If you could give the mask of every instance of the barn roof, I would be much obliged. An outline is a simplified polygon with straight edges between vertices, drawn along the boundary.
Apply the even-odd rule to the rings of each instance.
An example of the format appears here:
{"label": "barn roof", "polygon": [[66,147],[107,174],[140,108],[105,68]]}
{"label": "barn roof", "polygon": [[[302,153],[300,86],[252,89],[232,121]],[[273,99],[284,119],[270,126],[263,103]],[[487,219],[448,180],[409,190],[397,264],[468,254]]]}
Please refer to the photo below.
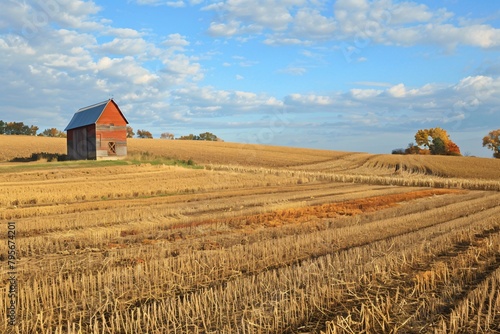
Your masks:
{"label": "barn roof", "polygon": [[112,102],[116,107],[128,125],[128,122],[121,111],[116,103],[111,99],[105,101],[82,108],[79,109],[73,116],[70,122],[64,130],[65,131],[89,125],[96,123],[109,103]]}

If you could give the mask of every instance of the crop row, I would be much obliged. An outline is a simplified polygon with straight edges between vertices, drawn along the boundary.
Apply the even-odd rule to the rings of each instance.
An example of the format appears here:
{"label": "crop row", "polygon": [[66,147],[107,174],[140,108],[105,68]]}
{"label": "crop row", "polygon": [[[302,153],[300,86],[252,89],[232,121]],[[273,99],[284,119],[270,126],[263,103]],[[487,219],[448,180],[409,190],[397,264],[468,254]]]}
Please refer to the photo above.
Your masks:
{"label": "crop row", "polygon": [[[278,233],[272,238],[214,249],[186,249],[185,253],[152,255],[132,260],[108,254],[100,271],[86,270],[85,265],[90,259],[81,258],[80,266],[70,260],[64,267],[64,256],[55,261],[59,266],[27,269],[22,288],[19,293],[21,333],[51,331],[68,332],[109,332],[162,333],[173,332],[262,333],[295,331],[301,328],[317,329],[328,320],[335,319],[340,326],[352,317],[351,327],[359,323],[353,316],[371,311],[374,315],[377,307],[393,300],[392,292],[376,294],[369,301],[365,298],[373,293],[373,286],[383,286],[381,282],[396,282],[401,279],[422,294],[427,292],[418,287],[426,284],[424,280],[416,287],[410,284],[421,273],[412,268],[422,262],[434,263],[432,259],[452,252],[455,246],[471,240],[481,239],[474,236],[492,230],[483,240],[491,238],[491,245],[498,245],[495,230],[500,212],[499,197],[496,193],[444,196],[462,199],[459,203],[446,202],[441,206],[426,201],[412,212],[411,201],[403,207],[410,208],[408,214],[377,219],[377,214],[363,215],[363,219],[337,225],[334,217],[316,216],[316,221],[323,221],[324,229],[300,234]],[[485,242],[476,247],[491,262],[497,249]],[[396,320],[387,322],[384,326],[402,326],[406,319],[391,311]],[[447,268],[452,274],[456,274],[454,262],[450,260]],[[147,245],[150,253],[159,252],[155,245]],[[283,225],[291,229],[309,223]],[[345,314],[345,305],[350,305],[351,315]],[[412,320],[418,321],[419,317],[415,310]],[[464,259],[461,263],[471,258],[466,251]],[[344,305],[340,314],[336,306]],[[179,241],[189,245],[192,240]],[[412,301],[410,293],[404,300]],[[5,310],[5,304],[0,304],[0,310]],[[370,301],[376,306],[370,309]],[[50,266],[51,260],[43,263]]]}

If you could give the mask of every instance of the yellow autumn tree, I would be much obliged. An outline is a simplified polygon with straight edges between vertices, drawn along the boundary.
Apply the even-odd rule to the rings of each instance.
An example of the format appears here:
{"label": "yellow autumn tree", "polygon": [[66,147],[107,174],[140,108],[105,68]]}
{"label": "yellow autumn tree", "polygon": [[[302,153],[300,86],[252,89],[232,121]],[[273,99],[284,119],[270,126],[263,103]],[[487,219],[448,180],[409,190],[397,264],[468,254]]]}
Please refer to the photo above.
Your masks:
{"label": "yellow autumn tree", "polygon": [[415,136],[415,140],[417,145],[426,147],[430,150],[431,154],[438,155],[461,155],[459,147],[449,138],[447,131],[441,128],[437,127],[436,128],[424,129],[418,130]]}
{"label": "yellow autumn tree", "polygon": [[428,129],[418,130],[415,136],[415,140],[418,146],[424,146],[428,148],[432,147],[432,142],[438,138],[442,141],[445,146],[450,140],[448,133],[442,128],[437,127]]}

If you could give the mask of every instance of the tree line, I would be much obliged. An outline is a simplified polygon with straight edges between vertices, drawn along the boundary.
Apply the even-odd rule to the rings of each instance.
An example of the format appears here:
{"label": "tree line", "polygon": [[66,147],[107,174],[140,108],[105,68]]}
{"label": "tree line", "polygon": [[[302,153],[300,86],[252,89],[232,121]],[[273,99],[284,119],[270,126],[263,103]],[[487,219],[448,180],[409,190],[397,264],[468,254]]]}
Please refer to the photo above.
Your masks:
{"label": "tree line", "polygon": [[[25,135],[34,136],[57,137],[64,138],[66,137],[66,133],[55,128],[50,128],[46,129],[40,133],[38,133],[40,127],[33,125],[27,125],[22,122],[6,122],[0,119],[0,135]],[[194,140],[223,141],[213,133],[207,132],[197,135],[189,134],[175,139],[173,133],[166,132],[161,134],[160,139]],[[153,138],[152,132],[143,129],[137,130],[137,135],[131,126],[127,126],[127,138],[132,138],[135,136],[138,138]]]}
{"label": "tree line", "polygon": [[27,125],[22,122],[6,122],[0,119],[0,135],[27,135],[34,136],[59,137],[66,137],[66,134],[64,132],[54,128],[45,129],[43,132],[37,134],[39,127],[34,125]]}
{"label": "tree line", "polygon": [[[169,132],[165,132],[160,135],[160,139],[174,140],[191,140],[214,141],[224,141],[218,137],[214,134],[209,132],[201,133],[198,135],[191,134],[182,136],[175,138],[174,134]],[[145,130],[141,129],[137,130],[137,134],[131,126],[127,126],[127,138],[134,138],[135,135],[138,138],[154,138],[150,131]]]}
{"label": "tree line", "polygon": [[[459,146],[451,140],[446,130],[436,127],[437,128],[424,129],[418,130],[415,135],[415,143],[409,143],[406,149],[400,148],[392,150],[392,154],[408,154],[431,155],[441,155],[462,156]],[[483,138],[483,147],[493,150],[493,157],[500,158],[500,129],[488,132],[488,135]]]}

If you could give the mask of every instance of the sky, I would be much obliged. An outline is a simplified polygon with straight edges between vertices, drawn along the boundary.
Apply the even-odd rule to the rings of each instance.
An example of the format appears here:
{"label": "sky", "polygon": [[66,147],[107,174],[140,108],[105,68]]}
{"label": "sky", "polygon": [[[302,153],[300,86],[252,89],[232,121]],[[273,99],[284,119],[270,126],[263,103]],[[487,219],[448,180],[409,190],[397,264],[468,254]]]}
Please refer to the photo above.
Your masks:
{"label": "sky", "polygon": [[157,139],[164,131],[178,136],[211,132],[226,141],[373,153],[390,153],[393,149],[406,147],[418,129],[443,127],[464,154],[491,158],[492,152],[482,147],[482,138],[490,131],[500,128],[500,7],[497,1],[451,0],[413,1],[381,0],[123,0],[1,0],[0,21],[0,120],[22,122],[39,126],[41,130],[54,127],[63,130],[79,108],[113,98],[123,112],[134,130],[149,130]]}

